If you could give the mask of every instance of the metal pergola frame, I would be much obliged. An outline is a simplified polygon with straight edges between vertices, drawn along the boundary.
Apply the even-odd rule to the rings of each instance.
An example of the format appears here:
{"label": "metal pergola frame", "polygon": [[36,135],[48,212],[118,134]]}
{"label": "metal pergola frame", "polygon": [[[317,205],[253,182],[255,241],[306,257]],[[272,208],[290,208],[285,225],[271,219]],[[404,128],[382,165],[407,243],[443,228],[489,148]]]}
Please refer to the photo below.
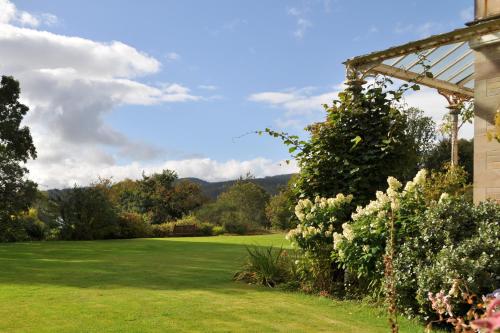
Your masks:
{"label": "metal pergola frame", "polygon": [[[356,71],[364,76],[381,74],[407,81],[411,81],[434,88],[443,93],[451,94],[468,100],[474,96],[474,56],[470,44],[486,36],[500,33],[500,17],[496,16],[488,20],[479,22],[473,25],[446,33],[437,35],[384,50],[348,59],[344,63],[350,71]],[[424,75],[427,73],[436,73],[433,75]],[[426,62],[424,67],[421,62]]]}

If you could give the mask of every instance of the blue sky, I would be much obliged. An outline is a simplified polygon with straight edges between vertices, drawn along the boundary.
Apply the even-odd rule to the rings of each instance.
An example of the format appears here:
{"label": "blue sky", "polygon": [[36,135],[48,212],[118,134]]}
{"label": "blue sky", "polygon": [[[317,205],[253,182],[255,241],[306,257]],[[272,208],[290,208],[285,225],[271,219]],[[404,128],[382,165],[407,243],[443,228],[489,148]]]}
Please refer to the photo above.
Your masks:
{"label": "blue sky", "polygon": [[[0,73],[18,76],[33,114],[27,121],[33,130],[41,158],[30,165],[33,177],[45,187],[61,187],[76,183],[85,184],[99,175],[117,179],[140,176],[141,170],[152,171],[171,166],[182,176],[195,176],[210,180],[231,178],[249,171],[259,176],[295,171],[292,167],[279,167],[280,161],[289,158],[286,148],[279,142],[270,138],[251,135],[233,139],[245,133],[269,127],[303,135],[305,125],[323,118],[321,103],[330,101],[338,91],[344,77],[343,61],[347,58],[461,27],[472,15],[472,0],[408,1],[385,0],[219,1],[75,1],[16,1],[0,0],[0,9],[10,8],[10,15],[0,14],[0,29],[10,44],[8,65],[0,65]],[[438,119],[442,115],[444,103],[437,94],[426,90],[419,96],[409,96],[408,101],[421,107]],[[68,51],[60,68],[49,59],[39,60],[50,49]],[[77,116],[71,105],[88,99],[91,103]],[[68,79],[64,88],[41,75]],[[146,97],[137,89],[136,84],[145,85],[144,89],[157,89]],[[124,51],[109,47],[114,40],[130,47]],[[120,84],[127,80],[126,94],[111,84]],[[110,101],[105,98],[106,88],[118,96]],[[22,29],[25,38],[13,37],[15,29]],[[123,62],[125,67],[135,69],[126,72],[114,64]],[[95,82],[101,83],[107,79],[106,87],[95,84],[89,92],[85,90]],[[71,43],[70,36],[81,38],[77,47]],[[84,45],[87,41],[100,50],[95,52]],[[40,31],[50,32],[49,37],[41,36]],[[16,64],[17,52],[24,55]],[[79,47],[86,58],[80,60]],[[109,67],[98,67],[109,60]],[[78,88],[83,79],[86,89]],[[88,94],[100,95],[92,100]]]}

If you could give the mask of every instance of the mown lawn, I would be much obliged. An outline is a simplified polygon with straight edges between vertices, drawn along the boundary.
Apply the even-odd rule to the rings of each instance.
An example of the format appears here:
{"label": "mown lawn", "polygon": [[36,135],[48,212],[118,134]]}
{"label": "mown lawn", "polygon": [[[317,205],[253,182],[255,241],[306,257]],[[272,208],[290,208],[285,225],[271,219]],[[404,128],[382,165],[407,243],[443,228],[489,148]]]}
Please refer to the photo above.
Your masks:
{"label": "mown lawn", "polygon": [[[284,242],[282,234],[261,236],[231,236],[192,238],[146,239],[73,242],[44,242],[9,244],[0,244],[0,332],[358,332],[387,332],[386,320],[379,310],[351,302],[339,302],[317,297],[279,291],[233,282],[232,275],[240,266],[245,257],[245,244],[280,245]],[[401,319],[402,332],[423,332],[420,325]]]}

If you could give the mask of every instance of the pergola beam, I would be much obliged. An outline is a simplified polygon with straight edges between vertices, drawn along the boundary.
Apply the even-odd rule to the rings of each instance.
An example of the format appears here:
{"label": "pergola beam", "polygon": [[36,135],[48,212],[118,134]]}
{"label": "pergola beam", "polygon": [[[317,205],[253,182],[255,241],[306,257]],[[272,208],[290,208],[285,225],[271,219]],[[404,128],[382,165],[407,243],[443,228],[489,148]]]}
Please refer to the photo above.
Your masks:
{"label": "pergola beam", "polygon": [[376,74],[381,74],[386,75],[397,78],[402,80],[414,82],[438,89],[438,90],[445,91],[462,96],[469,98],[474,97],[474,91],[471,89],[465,87],[461,87],[446,81],[427,77],[427,76],[402,69],[383,64],[379,64],[369,68],[368,72]]}
{"label": "pergola beam", "polygon": [[477,24],[470,27],[463,28],[454,30],[448,33],[432,36],[428,38],[412,42],[399,46],[393,47],[383,51],[374,52],[367,55],[355,57],[347,60],[344,64],[350,67],[356,67],[373,63],[380,63],[385,60],[409,54],[427,50],[436,47],[460,42],[469,41],[480,35],[486,35],[500,30],[500,20],[496,19]]}

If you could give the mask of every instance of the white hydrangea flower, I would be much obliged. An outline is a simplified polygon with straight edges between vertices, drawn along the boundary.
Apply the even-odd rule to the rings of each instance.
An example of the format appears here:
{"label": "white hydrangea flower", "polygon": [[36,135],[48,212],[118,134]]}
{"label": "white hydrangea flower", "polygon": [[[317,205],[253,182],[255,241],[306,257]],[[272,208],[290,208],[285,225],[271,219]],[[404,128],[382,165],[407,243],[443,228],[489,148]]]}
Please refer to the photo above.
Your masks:
{"label": "white hydrangea flower", "polygon": [[413,181],[416,185],[421,185],[425,184],[425,183],[427,176],[427,170],[425,169],[423,169],[419,171],[418,172],[414,178]]}
{"label": "white hydrangea flower", "polygon": [[352,229],[352,227],[349,223],[345,223],[342,225],[343,231],[343,235],[350,243],[354,238],[354,233]]}
{"label": "white hydrangea flower", "polygon": [[408,181],[405,186],[404,190],[405,192],[409,192],[413,191],[415,187],[415,183],[412,181]]}
{"label": "white hydrangea flower", "polygon": [[442,202],[447,200],[451,197],[450,196],[448,193],[444,192],[445,193],[442,193],[439,199],[439,203],[443,203]]}
{"label": "white hydrangea flower", "polygon": [[388,186],[389,184],[389,188],[395,191],[396,191],[401,188],[402,185],[395,177],[389,176],[387,180]]}
{"label": "white hydrangea flower", "polygon": [[339,245],[343,242],[343,237],[340,233],[334,232],[333,235],[333,246],[335,250],[337,250]]}
{"label": "white hydrangea flower", "polygon": [[398,211],[400,207],[400,203],[399,199],[395,198],[395,199],[391,201],[391,207],[392,211]]}
{"label": "white hydrangea flower", "polygon": [[398,197],[398,192],[392,188],[388,188],[387,190],[387,194],[390,199],[393,200],[393,199]]}

